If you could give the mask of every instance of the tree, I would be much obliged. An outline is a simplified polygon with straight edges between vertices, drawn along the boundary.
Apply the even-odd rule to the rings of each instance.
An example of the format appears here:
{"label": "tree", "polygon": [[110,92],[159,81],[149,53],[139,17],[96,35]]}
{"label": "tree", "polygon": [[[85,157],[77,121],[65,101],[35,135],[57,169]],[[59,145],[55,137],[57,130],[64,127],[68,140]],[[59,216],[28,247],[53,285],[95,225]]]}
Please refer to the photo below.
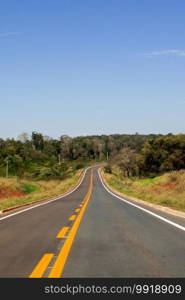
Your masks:
{"label": "tree", "polygon": [[113,158],[113,163],[120,167],[121,171],[122,170],[124,177],[128,177],[136,175],[138,171],[137,168],[137,164],[136,153],[135,151],[128,148],[123,148],[119,154],[115,156],[114,160]]}
{"label": "tree", "polygon": [[140,173],[145,174],[157,174],[163,172],[174,170],[179,170],[185,167],[185,135],[179,134],[181,135],[173,135],[169,134],[166,136],[162,136],[155,138],[151,138],[146,141],[141,151],[140,158]]}
{"label": "tree", "polygon": [[68,160],[70,159],[70,155],[72,151],[71,150],[71,146],[72,140],[69,136],[65,135],[64,135],[60,137],[60,152],[61,160],[63,161]]}
{"label": "tree", "polygon": [[32,142],[36,150],[41,150],[39,151],[43,150],[44,146],[44,142],[43,135],[41,133],[33,132],[32,133]]}
{"label": "tree", "polygon": [[29,140],[29,134],[25,132],[24,132],[19,135],[18,136],[18,140],[19,140],[23,143],[24,143]]}

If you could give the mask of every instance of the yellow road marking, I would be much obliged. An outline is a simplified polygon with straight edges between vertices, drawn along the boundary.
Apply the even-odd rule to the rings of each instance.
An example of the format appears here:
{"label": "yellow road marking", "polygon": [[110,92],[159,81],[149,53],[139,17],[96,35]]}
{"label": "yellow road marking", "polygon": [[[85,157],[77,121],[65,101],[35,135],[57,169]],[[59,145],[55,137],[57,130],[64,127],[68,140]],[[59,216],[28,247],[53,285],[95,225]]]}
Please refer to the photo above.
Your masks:
{"label": "yellow road marking", "polygon": [[60,251],[59,255],[56,260],[52,270],[51,271],[48,277],[51,278],[60,278],[62,274],[65,264],[71,248],[76,234],[83,216],[91,196],[92,190],[93,175],[91,170],[91,172],[90,187],[84,199],[85,203],[79,214],[70,231],[68,237],[65,242],[63,246]]}
{"label": "yellow road marking", "polygon": [[39,262],[36,266],[33,271],[29,276],[29,278],[41,278],[50,262],[54,255],[55,254],[51,254],[47,253],[46,255],[45,253]]}
{"label": "yellow road marking", "polygon": [[75,212],[79,212],[80,210],[78,207],[75,211]]}
{"label": "yellow road marking", "polygon": [[75,220],[76,216],[77,215],[73,215],[68,219],[71,221]]}
{"label": "yellow road marking", "polygon": [[70,227],[63,227],[57,235],[57,238],[63,238],[66,234],[69,228]]}

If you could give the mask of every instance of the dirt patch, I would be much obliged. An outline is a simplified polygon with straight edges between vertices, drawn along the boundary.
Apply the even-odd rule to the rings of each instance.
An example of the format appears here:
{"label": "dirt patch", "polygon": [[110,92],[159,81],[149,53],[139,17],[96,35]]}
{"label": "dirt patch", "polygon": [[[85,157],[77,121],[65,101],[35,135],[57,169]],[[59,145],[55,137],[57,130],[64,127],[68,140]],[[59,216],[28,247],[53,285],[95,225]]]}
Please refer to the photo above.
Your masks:
{"label": "dirt patch", "polygon": [[0,199],[14,197],[21,197],[25,195],[26,194],[20,191],[14,191],[10,189],[6,188],[1,188],[0,191]]}
{"label": "dirt patch", "polygon": [[177,183],[168,183],[164,184],[159,184],[157,185],[165,189],[175,189],[177,185]]}

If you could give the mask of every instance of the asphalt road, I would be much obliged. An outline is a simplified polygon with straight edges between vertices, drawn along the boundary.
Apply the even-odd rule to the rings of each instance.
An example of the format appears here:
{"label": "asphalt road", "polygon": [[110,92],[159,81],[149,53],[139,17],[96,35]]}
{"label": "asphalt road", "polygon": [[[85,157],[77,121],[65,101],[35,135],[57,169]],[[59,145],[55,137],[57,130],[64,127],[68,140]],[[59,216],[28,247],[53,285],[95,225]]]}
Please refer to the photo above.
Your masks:
{"label": "asphalt road", "polygon": [[[0,247],[1,251],[0,270],[0,277],[127,277],[185,277],[185,219],[179,218],[139,204],[143,210],[117,198],[105,189],[99,177],[97,167],[88,170],[81,185],[71,194],[58,200],[11,216],[12,212],[7,219],[0,218]],[[60,237],[56,237],[60,231]]]}

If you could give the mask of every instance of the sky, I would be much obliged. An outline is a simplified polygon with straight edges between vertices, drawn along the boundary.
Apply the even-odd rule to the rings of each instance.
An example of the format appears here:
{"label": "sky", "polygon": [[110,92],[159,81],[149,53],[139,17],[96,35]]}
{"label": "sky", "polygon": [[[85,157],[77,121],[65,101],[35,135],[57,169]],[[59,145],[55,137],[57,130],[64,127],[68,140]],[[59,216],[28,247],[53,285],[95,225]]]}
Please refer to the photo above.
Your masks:
{"label": "sky", "polygon": [[23,132],[37,131],[56,139],[64,134],[71,136],[98,134],[129,133],[137,132],[142,134],[157,133],[185,133],[185,127],[185,0],[49,0],[8,0],[0,2],[0,138],[16,137]]}

